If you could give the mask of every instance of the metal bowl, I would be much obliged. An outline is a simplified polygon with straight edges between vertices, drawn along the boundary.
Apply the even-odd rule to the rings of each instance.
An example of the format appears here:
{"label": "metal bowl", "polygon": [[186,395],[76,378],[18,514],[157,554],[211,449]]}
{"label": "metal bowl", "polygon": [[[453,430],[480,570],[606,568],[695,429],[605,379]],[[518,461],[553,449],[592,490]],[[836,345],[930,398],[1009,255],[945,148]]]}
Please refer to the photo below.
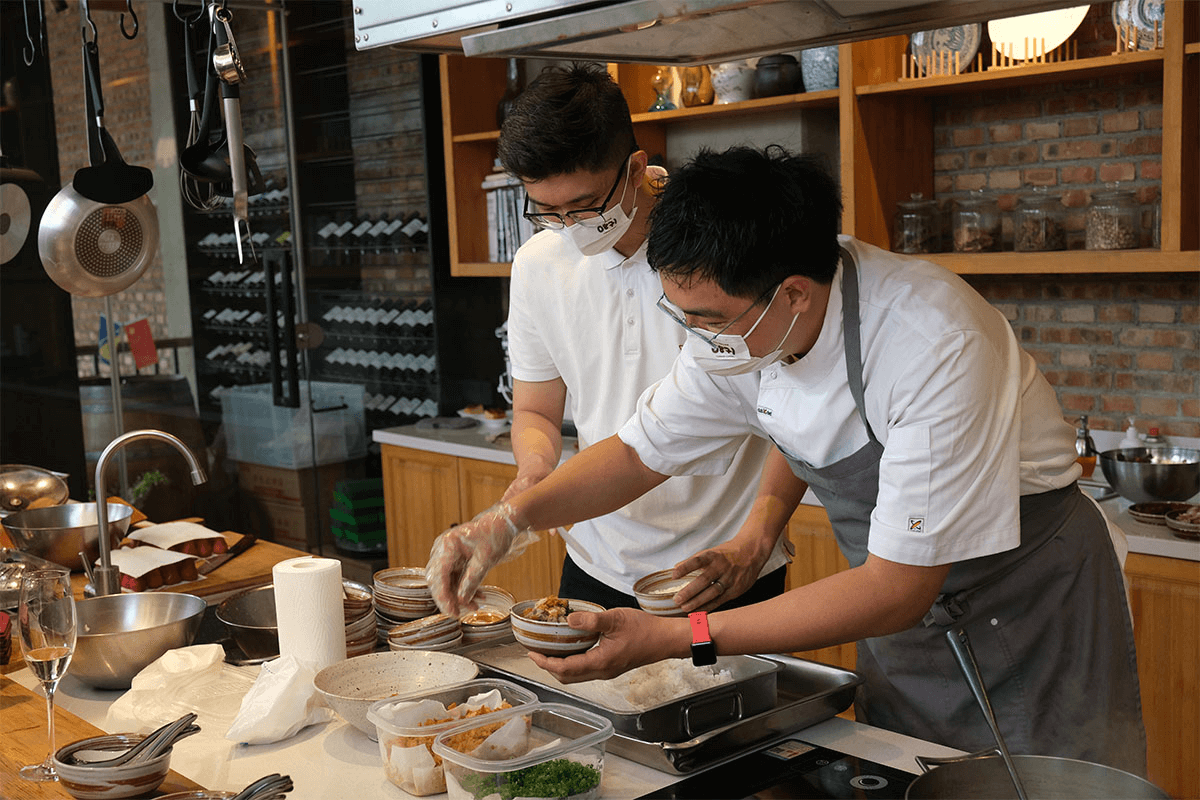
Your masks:
{"label": "metal bowl", "polygon": [[1102,471],[1109,484],[1123,497],[1133,502],[1170,501],[1187,500],[1200,492],[1200,450],[1176,447],[1159,448],[1129,448],[1102,452],[1099,459]]}
{"label": "metal bowl", "polygon": [[216,616],[228,629],[234,641],[248,659],[276,657],[280,652],[274,590],[273,583],[244,590],[225,599],[216,610]]}
{"label": "metal bowl", "polygon": [[30,508],[56,506],[66,502],[69,495],[69,489],[62,476],[40,468],[21,464],[0,464],[0,516],[26,510]]}
{"label": "metal bowl", "polygon": [[129,688],[135,675],[169,650],[189,646],[197,634],[206,606],[202,598],[187,593],[142,593],[111,594],[77,601],[78,632],[76,648],[67,673],[95,687],[107,689]]}
{"label": "metal bowl", "polygon": [[[5,517],[2,524],[11,537],[16,548],[30,554],[76,571],[81,571],[83,566],[79,554],[84,552],[90,564],[99,556],[99,542],[98,517],[95,503],[69,503],[61,505],[18,512]],[[114,548],[128,529],[134,510],[131,506],[118,503],[107,503],[108,530]]]}

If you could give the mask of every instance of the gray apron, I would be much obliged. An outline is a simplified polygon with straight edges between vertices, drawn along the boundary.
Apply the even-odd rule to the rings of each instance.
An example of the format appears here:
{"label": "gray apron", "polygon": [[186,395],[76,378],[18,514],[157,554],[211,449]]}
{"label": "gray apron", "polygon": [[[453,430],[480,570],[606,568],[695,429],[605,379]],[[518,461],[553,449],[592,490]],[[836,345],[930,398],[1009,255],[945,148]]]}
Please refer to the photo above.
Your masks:
{"label": "gray apron", "polygon": [[[856,699],[857,720],[970,752],[991,747],[995,742],[944,637],[950,625],[966,629],[1007,745],[1013,753],[1063,756],[1102,763],[1143,776],[1146,772],[1146,749],[1131,622],[1121,572],[1102,514],[1073,485],[1020,499],[1021,544],[1016,549],[953,564],[938,598],[923,623],[903,632],[857,642],[857,671],[866,679]],[[849,386],[870,441],[851,456],[818,469],[781,450],[796,475],[807,482],[828,511],[838,545],[853,568],[866,560],[870,517],[876,503],[882,447],[867,420],[864,405],[857,266],[849,251],[842,250],[843,327]]]}

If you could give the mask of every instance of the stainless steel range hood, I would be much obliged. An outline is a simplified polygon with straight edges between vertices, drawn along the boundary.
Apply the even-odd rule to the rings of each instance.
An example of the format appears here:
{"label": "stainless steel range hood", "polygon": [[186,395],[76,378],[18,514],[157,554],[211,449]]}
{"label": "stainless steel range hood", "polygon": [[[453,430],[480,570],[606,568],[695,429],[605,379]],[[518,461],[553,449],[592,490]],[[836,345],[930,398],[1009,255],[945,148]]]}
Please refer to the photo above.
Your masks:
{"label": "stainless steel range hood", "polygon": [[669,64],[710,63],[942,27],[1079,5],[1079,0],[402,0],[356,0],[354,14],[355,40],[359,50],[386,45],[417,52],[464,53],[469,56],[508,56]]}

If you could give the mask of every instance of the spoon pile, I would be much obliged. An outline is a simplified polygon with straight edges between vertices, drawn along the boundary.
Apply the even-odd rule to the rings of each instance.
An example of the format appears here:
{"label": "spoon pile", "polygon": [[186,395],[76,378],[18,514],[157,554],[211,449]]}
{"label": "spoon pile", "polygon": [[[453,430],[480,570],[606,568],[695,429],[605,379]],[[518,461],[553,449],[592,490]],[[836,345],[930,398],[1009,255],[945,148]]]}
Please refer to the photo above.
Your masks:
{"label": "spoon pile", "polygon": [[278,774],[272,774],[256,780],[234,796],[231,800],[281,800],[293,787],[293,782],[289,776]]}
{"label": "spoon pile", "polygon": [[177,741],[200,731],[200,727],[192,723],[198,716],[194,713],[188,713],[176,720],[162,726],[148,735],[135,746],[112,758],[101,760],[83,760],[72,754],[71,758],[75,764],[88,767],[100,767],[109,768],[137,762],[148,761],[158,757],[174,745]]}

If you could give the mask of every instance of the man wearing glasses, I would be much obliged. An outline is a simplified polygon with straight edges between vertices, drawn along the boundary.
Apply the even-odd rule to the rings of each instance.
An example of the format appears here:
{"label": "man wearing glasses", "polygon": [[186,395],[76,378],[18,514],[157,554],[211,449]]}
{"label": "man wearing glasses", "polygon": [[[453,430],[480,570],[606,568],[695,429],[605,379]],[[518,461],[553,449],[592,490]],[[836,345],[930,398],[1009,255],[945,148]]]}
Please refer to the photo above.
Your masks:
{"label": "man wearing glasses", "polygon": [[670,374],[641,396],[636,414],[613,436],[575,457],[528,491],[514,495],[494,517],[449,530],[429,582],[441,604],[467,594],[473,541],[502,539],[525,528],[567,524],[628,502],[673,475],[720,474],[731,442],[751,431],[777,443],[771,459],[787,462],[795,485],[810,487],[822,502],[850,568],[754,605],[674,620],[627,609],[569,615],[570,626],[603,633],[596,648],[568,658],[529,657],[564,682],[606,677],[667,657],[795,652],[855,641],[863,683],[856,699],[856,720],[969,751],[991,747],[995,742],[947,643],[947,634],[967,632],[1006,743],[1012,752],[1083,759],[1146,775],[1146,749],[1131,621],[1115,539],[1096,503],[1079,490],[1073,427],[1064,421],[1055,393],[1002,315],[959,277],[933,263],[884,251],[839,234],[841,204],[838,183],[813,160],[775,148],[704,152],[672,175],[652,214],[647,254],[661,281],[660,307],[688,338]]}
{"label": "man wearing glasses", "polygon": [[[527,193],[524,215],[542,229],[517,252],[513,263],[507,331],[514,380],[512,442],[519,475],[504,497],[536,484],[557,466],[562,450],[561,428],[568,402],[582,449],[613,435],[634,411],[639,394],[669,372],[686,335],[654,306],[662,288],[646,262],[646,224],[665,170],[647,164],[648,154],[637,147],[626,99],[606,71],[595,65],[547,69],[523,91],[503,125],[498,148],[503,168],[522,180]],[[702,571],[684,590],[688,609],[712,609],[731,601],[752,602],[783,592],[786,570],[786,535],[780,535],[800,496],[754,498],[770,442],[745,435],[730,447],[730,469],[723,475],[674,479],[628,506],[562,532],[566,549],[559,595],[611,606],[637,607],[631,585],[643,575],[680,565],[679,574]]]}

